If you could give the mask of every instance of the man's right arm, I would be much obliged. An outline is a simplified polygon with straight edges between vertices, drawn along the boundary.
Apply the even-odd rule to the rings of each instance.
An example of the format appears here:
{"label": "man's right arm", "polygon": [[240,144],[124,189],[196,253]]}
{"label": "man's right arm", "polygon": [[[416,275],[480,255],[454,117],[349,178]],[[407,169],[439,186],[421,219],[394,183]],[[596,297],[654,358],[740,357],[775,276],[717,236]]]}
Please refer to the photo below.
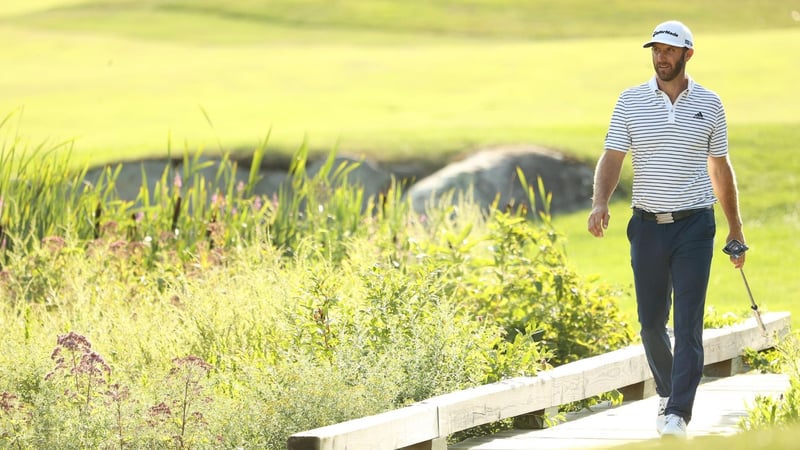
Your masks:
{"label": "man's right arm", "polygon": [[601,156],[596,167],[594,179],[594,191],[592,199],[592,209],[588,221],[588,231],[593,235],[597,237],[603,237],[604,231],[608,227],[610,216],[608,203],[619,182],[622,166],[626,153],[621,151],[607,149]]}

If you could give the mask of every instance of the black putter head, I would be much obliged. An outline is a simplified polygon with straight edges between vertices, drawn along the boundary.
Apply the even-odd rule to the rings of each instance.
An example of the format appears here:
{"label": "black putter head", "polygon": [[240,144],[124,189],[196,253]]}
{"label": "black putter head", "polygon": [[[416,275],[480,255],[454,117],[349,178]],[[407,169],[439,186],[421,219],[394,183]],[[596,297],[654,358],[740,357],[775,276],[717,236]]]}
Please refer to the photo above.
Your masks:
{"label": "black putter head", "polygon": [[747,245],[735,239],[729,241],[722,250],[726,254],[735,257],[739,257],[749,249]]}

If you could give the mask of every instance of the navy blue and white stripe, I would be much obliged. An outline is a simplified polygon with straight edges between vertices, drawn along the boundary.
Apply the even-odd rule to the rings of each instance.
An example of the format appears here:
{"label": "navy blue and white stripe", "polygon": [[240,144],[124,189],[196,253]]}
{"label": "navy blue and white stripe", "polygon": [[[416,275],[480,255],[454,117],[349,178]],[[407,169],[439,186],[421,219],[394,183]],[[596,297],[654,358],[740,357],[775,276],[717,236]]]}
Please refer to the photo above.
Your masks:
{"label": "navy blue and white stripe", "polygon": [[631,153],[634,173],[632,192],[632,206],[652,212],[668,212],[712,206],[716,201],[708,172],[708,156],[725,157],[728,151],[727,123],[724,108],[718,95],[689,79],[688,89],[681,93],[673,105],[666,94],[659,90],[654,77],[646,83],[625,90],[620,96],[614,109],[605,143],[605,149]]}

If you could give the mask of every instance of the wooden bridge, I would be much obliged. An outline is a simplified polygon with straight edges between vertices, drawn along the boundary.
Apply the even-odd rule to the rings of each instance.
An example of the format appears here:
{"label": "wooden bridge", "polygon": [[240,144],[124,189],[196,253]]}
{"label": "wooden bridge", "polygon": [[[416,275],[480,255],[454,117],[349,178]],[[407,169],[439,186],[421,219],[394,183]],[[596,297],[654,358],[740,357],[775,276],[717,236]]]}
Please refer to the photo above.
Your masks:
{"label": "wooden bridge", "polygon": [[[547,430],[513,430],[488,437],[471,439],[451,446],[451,450],[508,450],[529,448],[558,449],[597,447],[655,438],[655,387],[641,344],[582,360],[541,372],[536,377],[519,377],[435,397],[392,411],[298,433],[290,437],[287,444],[290,450],[447,450],[447,436],[458,431],[508,418],[534,428],[543,422],[542,417],[557,412],[559,406],[616,390],[622,392],[626,401],[640,400],[559,425]],[[790,313],[769,313],[762,316],[768,332],[763,334],[753,319],[732,327],[704,330],[705,367],[706,382],[700,386],[691,433],[708,434],[731,431],[730,420],[742,414],[743,404],[733,409],[730,403],[759,392],[770,394],[783,390],[789,384],[785,377],[758,376],[758,382],[747,377],[747,390],[737,383],[715,378],[730,376],[742,370],[741,356],[744,349],[764,350],[772,347],[790,331]],[[602,420],[622,414],[623,410],[631,412],[632,421],[617,418],[615,427]],[[703,417],[728,428],[702,427]],[[707,391],[721,393],[708,403],[701,402]],[[600,425],[588,425],[587,419],[594,419]],[[584,438],[575,430],[584,429]],[[731,378],[742,380],[742,375]],[[620,422],[629,423],[621,428]]]}

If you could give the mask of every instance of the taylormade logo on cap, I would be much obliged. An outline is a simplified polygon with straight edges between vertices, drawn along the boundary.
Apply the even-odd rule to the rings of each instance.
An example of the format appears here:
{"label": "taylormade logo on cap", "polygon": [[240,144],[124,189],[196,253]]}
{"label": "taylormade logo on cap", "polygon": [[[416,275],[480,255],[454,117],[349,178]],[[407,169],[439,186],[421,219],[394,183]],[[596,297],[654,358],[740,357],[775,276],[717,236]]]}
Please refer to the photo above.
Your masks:
{"label": "taylormade logo on cap", "polygon": [[642,46],[646,48],[656,43],[660,43],[678,47],[693,48],[693,38],[690,30],[682,22],[672,20],[659,24],[653,31],[651,39]]}

